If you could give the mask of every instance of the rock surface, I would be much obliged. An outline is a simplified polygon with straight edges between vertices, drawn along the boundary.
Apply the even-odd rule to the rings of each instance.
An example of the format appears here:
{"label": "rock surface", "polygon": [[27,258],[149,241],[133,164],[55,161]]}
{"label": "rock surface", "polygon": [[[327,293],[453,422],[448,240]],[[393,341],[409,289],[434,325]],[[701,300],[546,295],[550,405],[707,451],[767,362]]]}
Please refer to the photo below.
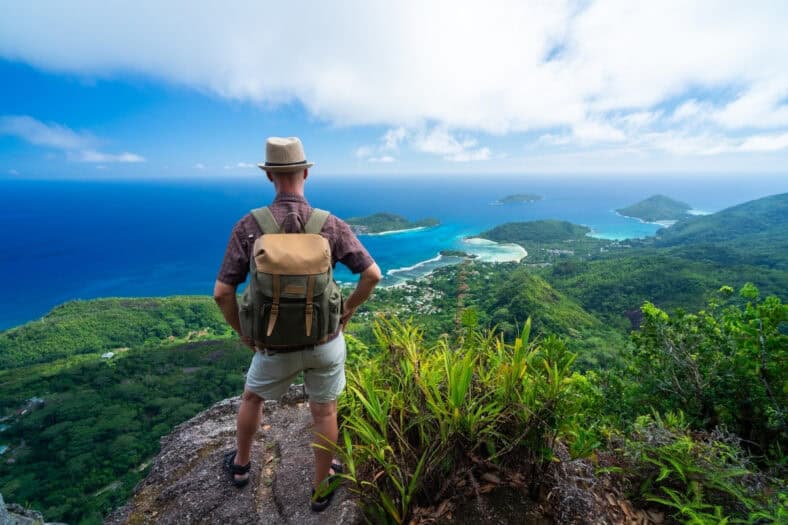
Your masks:
{"label": "rock surface", "polygon": [[2,494],[0,494],[0,525],[66,525],[59,523],[51,523],[45,522],[41,513],[31,509],[27,509],[17,504],[12,503],[7,505],[4,501]]}
{"label": "rock surface", "polygon": [[149,475],[136,488],[133,496],[126,505],[113,512],[104,522],[111,525],[203,523],[208,524],[360,524],[363,519],[356,502],[345,488],[338,489],[330,506],[322,513],[313,513],[309,506],[314,453],[310,445],[312,421],[308,405],[300,388],[292,388],[281,403],[266,402],[262,426],[253,443],[250,482],[240,489],[232,485],[222,463],[224,453],[235,448],[235,419],[240,402],[238,397],[222,401],[175,428],[172,433],[161,440],[161,451],[155,459]]}

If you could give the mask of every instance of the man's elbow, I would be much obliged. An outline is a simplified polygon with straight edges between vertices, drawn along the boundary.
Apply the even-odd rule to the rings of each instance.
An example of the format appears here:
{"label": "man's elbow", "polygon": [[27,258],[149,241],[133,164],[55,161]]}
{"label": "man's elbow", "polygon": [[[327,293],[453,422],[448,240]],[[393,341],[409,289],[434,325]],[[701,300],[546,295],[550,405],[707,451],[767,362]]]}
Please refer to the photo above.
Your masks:
{"label": "man's elbow", "polygon": [[362,277],[369,283],[374,286],[378,284],[382,279],[382,273],[379,266],[375,263],[374,263],[363,272]]}
{"label": "man's elbow", "polygon": [[216,303],[220,305],[226,304],[226,302],[230,300],[235,296],[236,292],[236,286],[229,285],[220,281],[216,281],[213,292],[213,297]]}

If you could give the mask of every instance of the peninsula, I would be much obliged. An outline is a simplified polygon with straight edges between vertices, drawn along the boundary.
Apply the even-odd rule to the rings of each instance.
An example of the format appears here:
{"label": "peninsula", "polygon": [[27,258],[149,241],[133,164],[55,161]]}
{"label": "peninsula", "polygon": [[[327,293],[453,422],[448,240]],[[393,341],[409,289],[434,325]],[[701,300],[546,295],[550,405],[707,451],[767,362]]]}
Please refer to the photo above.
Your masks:
{"label": "peninsula", "polygon": [[416,221],[410,221],[402,216],[390,213],[378,213],[364,217],[353,217],[345,220],[351,227],[354,233],[361,235],[382,235],[427,228],[439,225],[438,219],[432,218],[427,218]]}
{"label": "peninsula", "polygon": [[675,200],[663,195],[654,195],[633,205],[623,208],[617,209],[616,212],[623,216],[635,218],[645,222],[672,221],[677,221],[688,217],[691,207],[689,204]]}

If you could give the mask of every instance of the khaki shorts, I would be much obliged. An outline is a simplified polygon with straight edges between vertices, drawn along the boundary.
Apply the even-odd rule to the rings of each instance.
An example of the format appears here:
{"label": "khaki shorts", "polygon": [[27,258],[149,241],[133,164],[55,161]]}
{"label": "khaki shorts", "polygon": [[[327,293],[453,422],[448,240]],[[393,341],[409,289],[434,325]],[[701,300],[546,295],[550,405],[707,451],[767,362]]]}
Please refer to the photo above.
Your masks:
{"label": "khaki shorts", "polygon": [[292,352],[267,355],[261,351],[256,351],[246,376],[246,389],[267,400],[278,400],[284,395],[299,373],[303,371],[306,390],[309,398],[317,402],[335,401],[344,388],[346,383],[344,366],[346,357],[346,348],[344,336],[341,332],[337,337],[327,343],[308,349]]}

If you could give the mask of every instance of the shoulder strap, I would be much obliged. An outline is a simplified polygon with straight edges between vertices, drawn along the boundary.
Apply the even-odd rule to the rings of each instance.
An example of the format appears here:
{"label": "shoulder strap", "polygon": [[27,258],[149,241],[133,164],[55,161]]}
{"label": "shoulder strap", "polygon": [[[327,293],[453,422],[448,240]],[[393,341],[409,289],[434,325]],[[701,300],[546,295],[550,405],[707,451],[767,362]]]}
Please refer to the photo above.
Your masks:
{"label": "shoulder strap", "polygon": [[273,216],[273,215],[268,207],[263,207],[252,210],[251,212],[261,229],[263,233],[280,233],[280,227]]}
{"label": "shoulder strap", "polygon": [[304,227],[304,232],[306,233],[319,234],[321,231],[326,221],[330,214],[327,211],[315,208],[312,212],[307,222]]}

